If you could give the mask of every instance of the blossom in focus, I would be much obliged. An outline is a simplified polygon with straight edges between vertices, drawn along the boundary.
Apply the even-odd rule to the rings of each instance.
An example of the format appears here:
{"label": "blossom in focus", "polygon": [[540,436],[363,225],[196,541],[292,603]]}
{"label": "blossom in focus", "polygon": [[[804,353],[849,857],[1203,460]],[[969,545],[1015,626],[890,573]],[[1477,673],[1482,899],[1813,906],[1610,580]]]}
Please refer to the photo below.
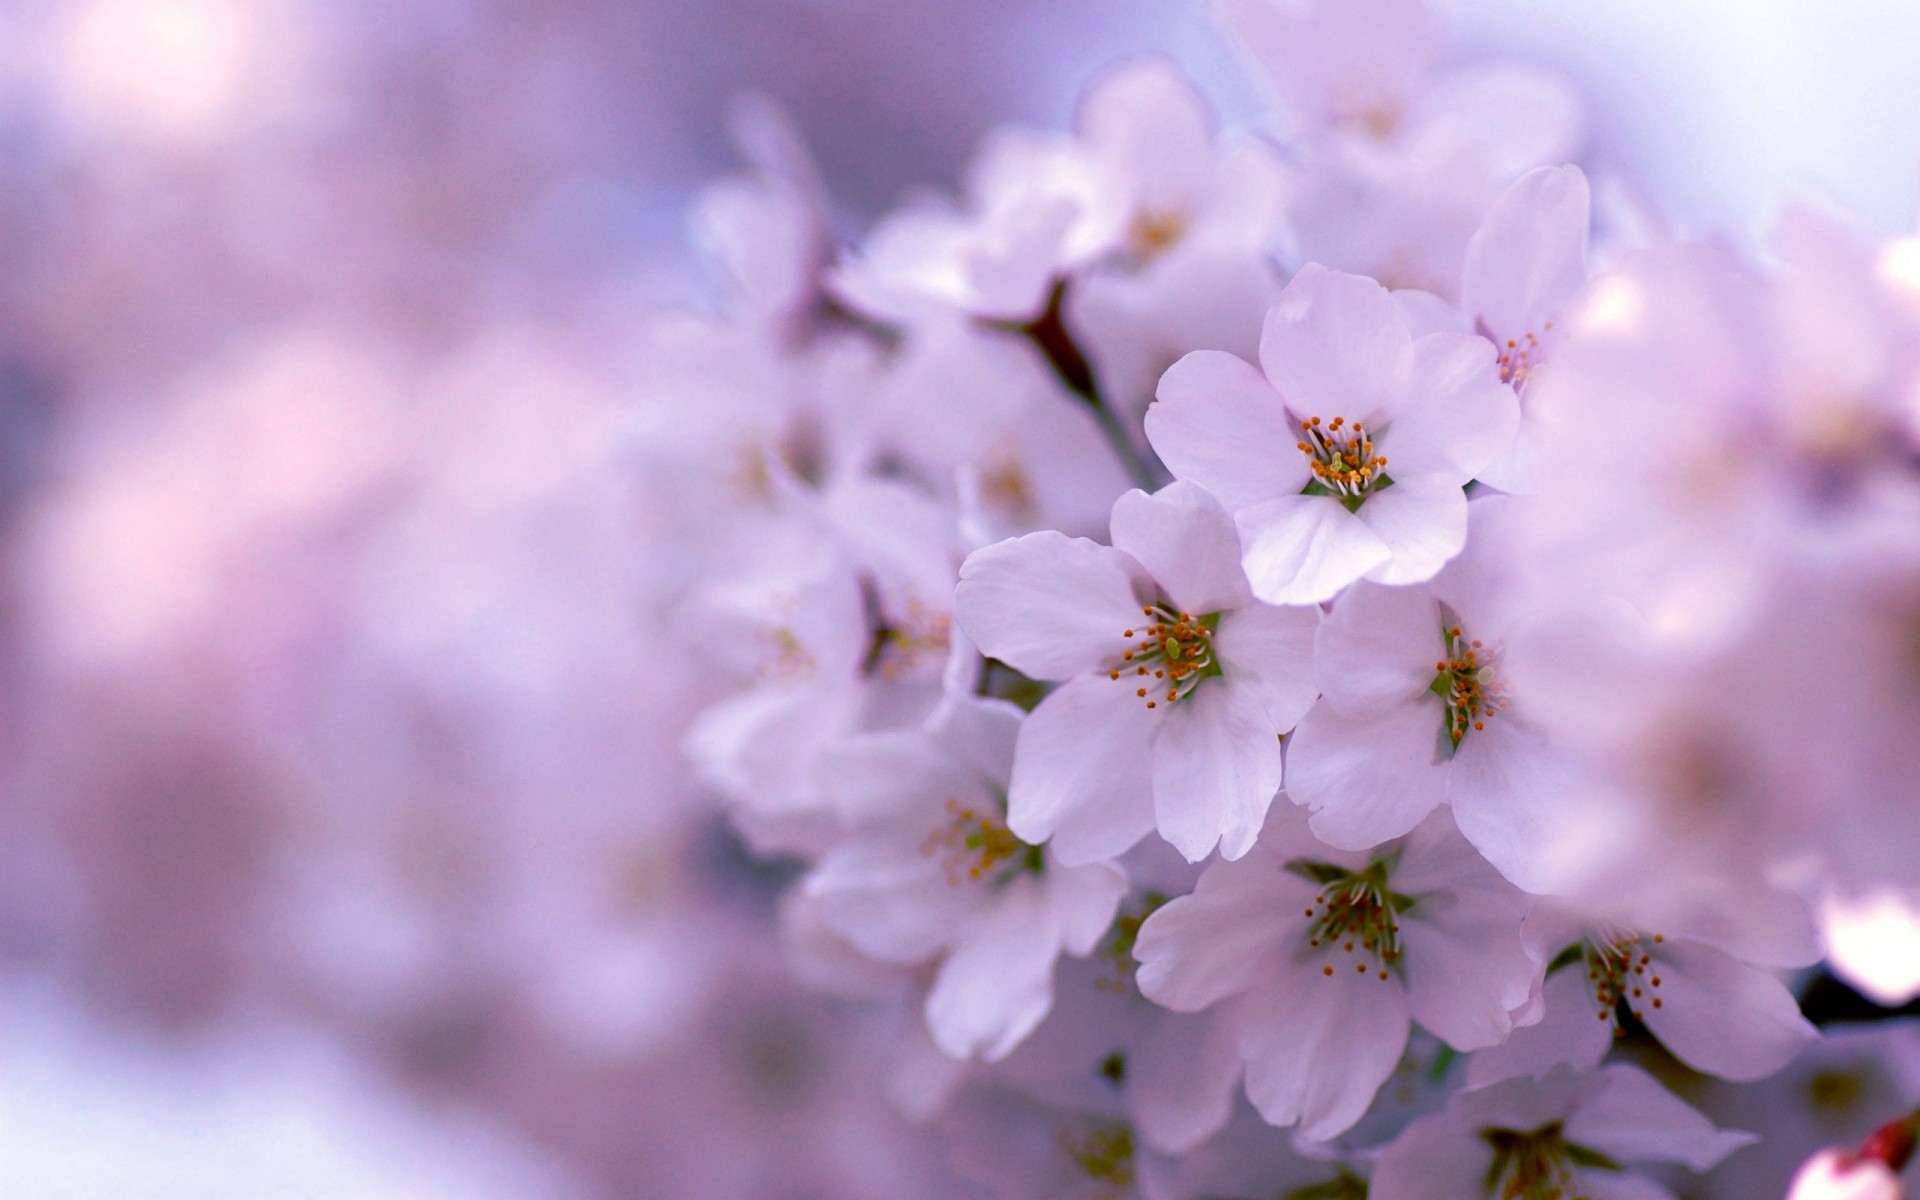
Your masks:
{"label": "blossom in focus", "polygon": [[1354,1126],[1399,1063],[1415,1021],[1456,1049],[1473,1050],[1497,1044],[1508,1035],[1540,969],[1519,935],[1530,902],[1478,856],[1440,812],[1405,837],[1367,852],[1341,851],[1312,837],[1300,811],[1281,805],[1246,858],[1210,865],[1193,894],[1173,900],[1146,920],[1136,946],[1139,988],[1150,998],[1181,1013],[1221,1006],[1237,1033],[1248,1098],[1270,1123],[1300,1126],[1300,1136],[1323,1142]]}
{"label": "blossom in focus", "polygon": [[1309,661],[1317,612],[1259,604],[1247,589],[1232,525],[1216,500],[1193,484],[1176,483],[1153,495],[1131,491],[1113,506],[1111,548],[1045,531],[987,547],[966,559],[955,596],[958,621],[983,652],[1036,679],[1060,681],[1021,729],[1009,792],[1009,823],[1016,835],[1047,844],[1064,862],[1084,863],[1118,855],[1155,829],[1192,862],[1216,848],[1229,860],[1247,853],[1281,781],[1280,739],[1314,700]]}
{"label": "blossom in focus", "polygon": [[1258,369],[1229,354],[1197,350],[1170,368],[1146,417],[1147,437],[1177,478],[1204,486],[1233,514],[1254,596],[1274,604],[1319,604],[1362,577],[1386,585],[1430,580],[1466,543],[1466,484],[1509,445],[1519,419],[1517,399],[1499,379],[1492,345],[1475,335],[1440,331],[1415,338],[1387,290],[1371,280],[1308,265],[1291,281],[1266,319]]}

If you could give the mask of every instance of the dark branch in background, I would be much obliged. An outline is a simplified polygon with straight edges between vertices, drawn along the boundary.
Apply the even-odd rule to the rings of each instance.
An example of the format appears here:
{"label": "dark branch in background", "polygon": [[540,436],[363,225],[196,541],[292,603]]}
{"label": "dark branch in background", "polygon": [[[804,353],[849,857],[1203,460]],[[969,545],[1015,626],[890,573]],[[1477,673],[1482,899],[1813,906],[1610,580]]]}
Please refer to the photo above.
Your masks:
{"label": "dark branch in background", "polygon": [[1804,1016],[1817,1027],[1840,1023],[1882,1021],[1920,1016],[1920,1001],[1915,1001],[1898,1008],[1886,1008],[1876,1004],[1828,972],[1820,971],[1804,989],[1800,999],[1800,1007]]}
{"label": "dark branch in background", "polygon": [[1026,323],[990,322],[990,327],[1024,337],[1039,349],[1063,384],[1090,407],[1118,458],[1139,488],[1152,492],[1166,481],[1164,472],[1142,452],[1129,430],[1123,427],[1118,414],[1102,394],[1092,365],[1067,326],[1063,314],[1068,282],[1064,277],[1056,282],[1040,315]]}
{"label": "dark branch in background", "polygon": [[1092,366],[1066,326],[1062,312],[1068,283],[1063,278],[1054,285],[1045,308],[1040,316],[1024,325],[1012,327],[1026,336],[1040,349],[1064,384],[1072,391],[1096,409],[1106,407],[1100,394]]}

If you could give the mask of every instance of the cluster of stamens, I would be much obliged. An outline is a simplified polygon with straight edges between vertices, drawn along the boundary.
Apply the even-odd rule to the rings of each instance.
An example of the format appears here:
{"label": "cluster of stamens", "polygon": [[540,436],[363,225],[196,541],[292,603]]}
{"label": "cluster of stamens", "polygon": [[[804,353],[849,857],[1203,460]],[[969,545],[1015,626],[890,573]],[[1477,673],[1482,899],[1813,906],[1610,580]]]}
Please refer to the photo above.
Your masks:
{"label": "cluster of stamens", "polygon": [[1372,436],[1361,422],[1348,424],[1342,416],[1323,423],[1318,415],[1299,421],[1303,436],[1296,446],[1307,458],[1316,482],[1333,494],[1350,499],[1363,498],[1379,481],[1388,460],[1375,452]]}
{"label": "cluster of stamens", "polygon": [[1124,1125],[1106,1125],[1093,1128],[1077,1135],[1063,1130],[1056,1132],[1056,1144],[1061,1154],[1071,1161],[1086,1177],[1111,1189],[1108,1194],[1117,1197],[1131,1190],[1135,1180],[1134,1141],[1131,1129]]}
{"label": "cluster of stamens", "polygon": [[1035,511],[1036,503],[1031,479],[1024,465],[1018,457],[1009,454],[982,472],[979,481],[979,489],[982,499],[999,512],[1015,517],[1027,517]]}
{"label": "cluster of stamens", "polygon": [[1456,749],[1469,730],[1484,731],[1486,720],[1505,710],[1510,702],[1493,670],[1499,649],[1486,647],[1481,640],[1466,638],[1460,626],[1443,629],[1447,657],[1436,662],[1436,677],[1431,689],[1445,703],[1448,735]]}
{"label": "cluster of stamens", "polygon": [[1565,1139],[1560,1124],[1554,1123],[1532,1131],[1524,1132],[1507,1129],[1485,1129],[1480,1136],[1494,1149],[1495,1160],[1488,1173],[1488,1195],[1499,1200],[1585,1200],[1575,1188],[1570,1161],[1573,1149]]}
{"label": "cluster of stamens", "polygon": [[[1523,386],[1537,364],[1535,360],[1541,354],[1543,347],[1540,338],[1531,331],[1518,338],[1510,338],[1496,343],[1498,351],[1497,361],[1500,379],[1517,388]],[[1549,320],[1543,327],[1543,331],[1551,331],[1553,323]]]}
{"label": "cluster of stamens", "polygon": [[789,681],[806,676],[813,670],[816,660],[789,625],[762,631],[762,637],[771,644],[772,653],[761,665],[761,674],[766,678],[777,681]]}
{"label": "cluster of stamens", "polygon": [[[1597,1019],[1613,1022],[1614,1036],[1624,1036],[1618,1020],[1618,1007],[1624,1003],[1636,1020],[1643,1020],[1647,1005],[1659,1010],[1664,1004],[1659,992],[1662,980],[1651,954],[1642,947],[1648,935],[1621,935],[1587,941],[1583,953],[1589,984],[1597,1009]],[[1664,942],[1663,935],[1653,934],[1650,939],[1656,944]]]}
{"label": "cluster of stamens", "polygon": [[[1397,962],[1401,955],[1396,896],[1387,889],[1384,866],[1377,863],[1358,874],[1324,864],[1301,864],[1306,872],[1329,881],[1303,913],[1310,924],[1309,947],[1339,947],[1344,953],[1362,956],[1354,963],[1357,974],[1375,970],[1382,981],[1390,978],[1389,965]],[[1322,966],[1323,976],[1332,977],[1337,972],[1331,963]]]}
{"label": "cluster of stamens", "polygon": [[896,678],[929,661],[944,661],[950,647],[951,615],[929,607],[909,597],[905,619],[898,623],[882,623],[875,631],[871,663],[885,678]]}
{"label": "cluster of stamens", "polygon": [[1162,702],[1171,703],[1188,695],[1206,675],[1218,673],[1211,642],[1216,617],[1173,612],[1163,605],[1144,606],[1142,612],[1149,622],[1142,627],[1124,630],[1124,637],[1138,644],[1124,653],[1122,665],[1109,671],[1110,679],[1118,681],[1125,677],[1136,684],[1136,696],[1146,701],[1146,708],[1154,709]]}
{"label": "cluster of stamens", "polygon": [[1185,236],[1189,223],[1185,213],[1177,209],[1143,209],[1137,212],[1129,226],[1127,240],[1129,248],[1137,258],[1143,261],[1151,261],[1170,249]]}
{"label": "cluster of stamens", "polygon": [[1001,821],[954,800],[948,800],[946,806],[950,820],[927,835],[920,848],[922,856],[943,856],[948,885],[957,886],[964,882],[977,881],[1016,859],[1027,869],[1038,872],[1043,861],[1040,848],[1021,841]]}

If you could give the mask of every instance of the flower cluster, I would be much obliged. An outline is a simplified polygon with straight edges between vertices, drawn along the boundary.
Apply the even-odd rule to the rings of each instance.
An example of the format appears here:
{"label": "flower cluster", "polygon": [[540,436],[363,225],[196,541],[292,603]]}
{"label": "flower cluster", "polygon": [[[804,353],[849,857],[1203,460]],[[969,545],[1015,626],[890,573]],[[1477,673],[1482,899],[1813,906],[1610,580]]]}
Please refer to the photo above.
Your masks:
{"label": "flower cluster", "polygon": [[959,200],[918,200],[840,246],[804,154],[770,118],[753,131],[754,171],[717,189],[699,215],[727,282],[715,312],[657,321],[640,459],[675,491],[688,583],[663,643],[736,686],[694,719],[686,750],[752,850],[799,864],[780,908],[787,945],[810,981],[863,999],[895,1033],[895,1099],[948,1136],[962,1170],[1008,1196],[1257,1196],[1552,1200],[1653,1195],[1748,1144],[1675,1095],[1772,1078],[1818,1039],[1788,983],[1817,962],[1885,1005],[1920,995],[1920,420],[1920,241],[1874,246],[1810,210],[1787,217],[1773,258],[1647,239],[1600,211],[1581,166],[1581,107],[1562,82],[1528,68],[1451,65],[1419,0],[1221,0],[1216,9],[1274,102],[1285,137],[1223,131],[1193,84],[1160,59],[1121,62],[1089,87],[1070,133],[1002,130],[981,150]]}

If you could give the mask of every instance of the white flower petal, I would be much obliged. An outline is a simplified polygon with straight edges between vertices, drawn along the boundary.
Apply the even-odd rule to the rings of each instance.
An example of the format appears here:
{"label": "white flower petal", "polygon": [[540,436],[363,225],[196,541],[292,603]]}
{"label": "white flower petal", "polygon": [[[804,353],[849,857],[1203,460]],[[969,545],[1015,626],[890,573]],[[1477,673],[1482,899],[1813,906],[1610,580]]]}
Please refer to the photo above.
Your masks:
{"label": "white flower petal", "polygon": [[1465,1127],[1455,1114],[1441,1111],[1413,1121],[1381,1154],[1367,1189],[1368,1200],[1451,1200],[1480,1197],[1485,1191],[1487,1174],[1493,1162],[1493,1151],[1477,1131]]}
{"label": "white flower petal", "polygon": [[1232,1114],[1234,1088],[1242,1072],[1235,1040],[1221,1019],[1167,1013],[1154,1022],[1150,1036],[1135,1044],[1127,1063],[1127,1092],[1135,1125],[1149,1144],[1169,1154],[1183,1154],[1222,1129]]}
{"label": "white flower petal", "polygon": [[1591,200],[1586,175],[1576,166],[1541,166],[1522,176],[1492,205],[1467,247],[1462,276],[1462,305],[1502,338],[1544,333],[1542,322],[1556,318],[1585,283]]}
{"label": "white flower petal", "polygon": [[1338,598],[1316,635],[1314,646],[1315,671],[1328,704],[1346,716],[1360,717],[1415,700],[1429,690],[1447,648],[1439,606],[1431,591],[1417,587],[1389,587],[1358,581]]}
{"label": "white flower petal", "polygon": [[1180,212],[1192,205],[1205,184],[1213,161],[1213,124],[1211,112],[1186,75],[1168,59],[1150,58],[1125,61],[1096,80],[1086,91],[1075,115],[1075,128],[1104,157],[1124,172],[1137,189],[1136,204],[1150,209]]}
{"label": "white flower petal", "polygon": [[1500,381],[1494,347],[1482,337],[1468,334],[1435,332],[1414,342],[1414,385],[1408,399],[1379,436],[1380,451],[1388,458],[1387,472],[1396,478],[1437,473],[1462,484],[1509,449],[1520,423],[1520,405],[1511,387]]}
{"label": "white flower petal", "polygon": [[1672,1192],[1645,1176],[1633,1173],[1596,1170],[1581,1170],[1576,1172],[1578,1195],[1585,1200],[1674,1200]]}
{"label": "white flower petal", "polygon": [[1684,1163],[1697,1172],[1709,1169],[1734,1150],[1758,1140],[1750,1133],[1718,1130],[1710,1120],[1660,1086],[1640,1068],[1616,1064],[1599,1070],[1582,1088],[1583,1096],[1564,1127],[1567,1139],[1625,1162],[1651,1160]]}
{"label": "white flower petal", "polygon": [[1234,511],[1278,496],[1297,494],[1310,477],[1306,458],[1298,449],[1299,435],[1290,424],[1279,395],[1255,367],[1226,352],[1200,349],[1181,358],[1159,380],[1157,399],[1144,416],[1144,428],[1154,450],[1176,478],[1198,484]]}
{"label": "white flower petal", "polygon": [[1485,721],[1485,729],[1467,731],[1454,755],[1447,783],[1447,797],[1460,830],[1477,850],[1517,886],[1536,893],[1550,891],[1554,871],[1550,867],[1578,833],[1556,806],[1569,791],[1556,785],[1566,778],[1567,769],[1538,732],[1511,719],[1497,715]]}
{"label": "white flower petal", "polygon": [[1277,605],[1303,605],[1323,603],[1354,581],[1390,562],[1393,552],[1382,538],[1331,496],[1296,495],[1281,496],[1239,511],[1234,515],[1243,548],[1243,565],[1256,597]]}
{"label": "white flower petal", "polygon": [[1190,695],[1172,704],[1155,738],[1152,759],[1156,824],[1160,834],[1191,862],[1203,860],[1218,843],[1223,857],[1232,861],[1244,855],[1261,829],[1269,805],[1282,780],[1280,740],[1258,692],[1232,678],[1204,680]]}
{"label": "white flower petal", "polygon": [[1116,683],[1103,675],[1076,678],[1046,697],[1020,728],[1008,794],[1008,825],[1015,835],[1032,844],[1055,839],[1052,851],[1071,866],[1118,855],[1153,828],[1150,742],[1157,714],[1146,710],[1125,681]]}
{"label": "white flower petal", "polygon": [[1391,1076],[1405,1050],[1410,1027],[1407,993],[1395,980],[1380,980],[1374,972],[1336,969],[1330,977],[1321,973],[1316,955],[1309,961],[1294,961],[1241,1001],[1238,1012],[1247,1097],[1270,1124],[1287,1125],[1299,1121],[1301,1137],[1322,1142],[1347,1131],[1364,1115],[1382,1084]]}
{"label": "white flower petal", "polygon": [[1476,1088],[1517,1076],[1541,1076],[1563,1064],[1583,1073],[1598,1065],[1612,1045],[1614,1024],[1597,1008],[1586,983],[1584,963],[1576,962],[1549,975],[1543,987],[1544,1014],[1536,1024],[1518,1027],[1499,1045],[1476,1052],[1468,1062],[1467,1086]]}
{"label": "white flower petal", "polygon": [[1322,618],[1314,607],[1277,607],[1257,603],[1223,616],[1213,638],[1214,652],[1228,678],[1250,686],[1259,695],[1276,730],[1284,732],[1293,728],[1318,697],[1314,668],[1315,634]]}
{"label": "white flower petal", "polygon": [[1242,568],[1239,540],[1235,524],[1217,500],[1196,484],[1178,481],[1151,495],[1135,489],[1115,502],[1111,518],[1112,545],[1132,557],[1148,572],[1178,610],[1203,615],[1246,606],[1253,599]]}
{"label": "white flower petal", "polygon": [[1668,939],[1647,971],[1659,974],[1661,1006],[1653,1007],[1649,999],[1634,1006],[1650,1030],[1682,1061],[1697,1070],[1735,1081],[1753,1081],[1774,1073],[1819,1036],[1801,1014],[1790,992],[1773,974],[1743,963],[1711,945],[1686,939]]}
{"label": "white flower petal", "polygon": [[946,946],[981,902],[979,888],[948,883],[945,867],[938,858],[920,853],[917,844],[903,839],[874,838],[846,842],[822,858],[801,884],[803,893],[814,900],[822,923],[866,954],[884,961],[905,964],[922,962]]}
{"label": "white flower petal", "polygon": [[953,1057],[997,1061],[1018,1046],[1044,1019],[1052,1004],[1052,976],[1059,947],[1057,930],[1049,917],[1037,881],[1018,879],[1001,895],[984,919],[972,926],[942,965],[925,1004],[929,1027],[940,1050]]}
{"label": "white flower petal", "polygon": [[1468,524],[1468,504],[1463,488],[1443,477],[1425,476],[1397,482],[1394,486],[1371,494],[1355,515],[1389,550],[1391,556],[1367,572],[1365,578],[1380,584],[1403,585],[1428,581],[1465,546]]}
{"label": "white flower petal", "polygon": [[1312,811],[1311,826],[1317,837],[1341,849],[1365,849],[1409,832],[1436,809],[1444,797],[1446,775],[1443,760],[1438,759],[1444,715],[1437,701],[1399,706],[1370,718],[1345,718],[1323,703],[1304,716],[1289,741],[1285,766],[1288,798]]}
{"label": "white flower petal", "polygon": [[1216,862],[1206,869],[1192,894],[1174,899],[1147,918],[1140,930],[1133,953],[1140,964],[1135,981],[1144,996],[1175,1012],[1194,1013],[1246,988],[1271,952],[1275,931],[1264,915],[1296,909],[1313,896],[1312,886],[1280,869],[1282,864],[1263,852],[1235,862]]}
{"label": "white flower petal", "polygon": [[1269,312],[1261,340],[1261,365],[1266,375],[1297,416],[1345,417],[1349,421],[1375,422],[1376,414],[1394,407],[1407,393],[1414,376],[1414,343],[1388,291],[1371,278],[1331,271],[1317,264],[1308,264],[1295,275]]}
{"label": "white flower petal", "polygon": [[1130,884],[1125,873],[1109,863],[1093,863],[1081,866],[1066,866],[1056,861],[1048,864],[1044,885],[1051,911],[1059,929],[1062,945],[1068,953],[1078,956],[1088,955],[1110,929]]}
{"label": "white flower petal", "polygon": [[1035,678],[1061,680],[1107,668],[1118,661],[1124,647],[1123,630],[1137,623],[1141,615],[1129,561],[1121,552],[1084,540],[1045,530],[974,551],[962,565],[955,595],[956,618],[984,655],[998,659]]}

